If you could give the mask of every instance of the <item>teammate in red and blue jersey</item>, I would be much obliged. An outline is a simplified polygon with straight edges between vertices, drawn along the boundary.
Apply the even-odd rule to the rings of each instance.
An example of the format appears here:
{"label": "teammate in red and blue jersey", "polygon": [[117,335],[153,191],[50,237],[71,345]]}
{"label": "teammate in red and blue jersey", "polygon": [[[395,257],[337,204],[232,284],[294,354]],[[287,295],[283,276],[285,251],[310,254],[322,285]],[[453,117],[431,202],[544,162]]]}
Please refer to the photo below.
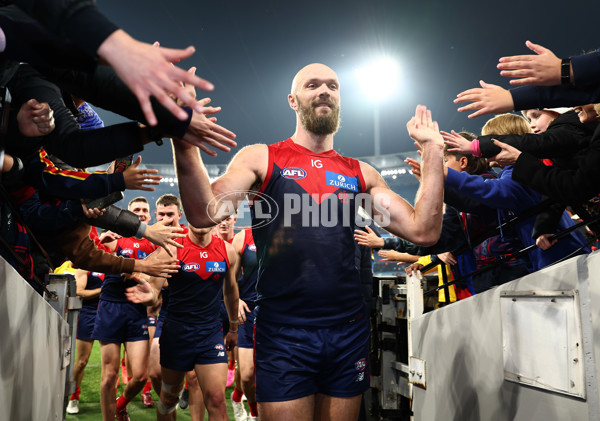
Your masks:
{"label": "teammate in red and blue jersey", "polygon": [[[156,393],[160,396],[162,380],[160,361],[160,349],[159,340],[162,333],[162,328],[167,315],[169,296],[168,282],[165,281],[160,291],[161,301],[161,305],[159,315],[156,324],[156,329],[151,342],[149,361],[149,375]],[[181,203],[175,195],[169,194],[165,194],[157,199],[155,211],[157,222],[167,219],[171,220],[170,226],[178,226],[183,229],[182,234],[188,234],[188,228],[184,225],[179,223],[182,216],[182,210]],[[189,387],[189,410],[192,421],[204,420],[205,408],[202,395],[195,373],[192,370],[186,373],[186,383]],[[154,307],[148,307],[149,310]]]}
{"label": "teammate in red and blue jersey", "polygon": [[252,145],[241,150],[231,161],[225,173],[211,184],[198,150],[178,141],[173,143],[181,199],[188,221],[195,226],[209,226],[226,218],[249,195],[253,217],[253,233],[259,261],[255,331],[256,394],[261,421],[326,419],[336,421],[356,420],[362,393],[369,388],[368,357],[369,327],[361,290],[359,252],[353,238],[354,228],[365,223],[356,215],[358,206],[362,205],[377,223],[393,233],[418,244],[431,245],[439,239],[442,217],[443,179],[443,140],[426,107],[418,105],[414,116],[407,125],[410,136],[420,144],[425,171],[414,207],[392,191],[372,166],[340,155],[333,148],[333,138],[339,127],[339,81],[334,71],[323,64],[311,64],[300,70],[293,80],[288,102],[296,114],[296,130],[288,140],[272,145]]}
{"label": "teammate in red and blue jersey", "polygon": [[[190,225],[188,236],[180,241],[184,247],[176,250],[180,265],[179,271],[169,279],[169,301],[166,320],[163,325],[160,340],[160,358],[162,381],[160,399],[157,408],[157,420],[170,420],[178,401],[185,374],[189,370],[195,370],[209,415],[209,419],[227,419],[224,393],[227,371],[226,349],[233,349],[237,343],[238,319],[238,291],[235,277],[238,261],[233,246],[212,235],[211,228],[195,228]],[[154,305],[159,292],[164,283],[165,278],[150,278],[150,283],[144,282],[127,290],[127,298],[133,302]],[[229,318],[230,328],[224,341],[219,309],[221,295],[224,295]]]}
{"label": "teammate in red and blue jersey", "polygon": [[239,303],[239,318],[245,322],[239,326],[236,358],[240,375],[240,382],[237,382],[231,397],[234,413],[246,414],[241,395],[246,395],[251,415],[245,419],[249,421],[258,420],[258,412],[255,394],[255,375],[253,354],[254,342],[254,311],[257,296],[256,287],[258,276],[258,265],[256,247],[252,235],[252,229],[248,228],[235,235],[232,243],[236,252],[241,260],[240,268],[241,272],[237,277],[240,298]]}
{"label": "teammate in red and blue jersey", "polygon": [[105,277],[104,273],[93,272],[77,269],[75,277],[77,288],[77,293],[82,299],[82,307],[79,312],[77,327],[76,348],[76,355],[77,357],[74,369],[73,377],[76,383],[76,391],[71,395],[69,403],[66,410],[68,414],[75,414],[79,413],[79,402],[80,388],[86,366],[90,356],[93,344],[92,333],[94,326],[102,283]]}
{"label": "teammate in red and blue jersey", "polygon": [[[234,227],[237,220],[237,215],[232,215],[222,221],[216,226],[213,228],[212,235],[216,236],[231,244],[235,236]],[[234,350],[232,350],[227,352],[228,358],[228,371],[226,387],[230,387],[234,382],[238,385],[240,381],[239,376],[239,371],[236,370],[236,360]],[[223,329],[225,335],[228,329],[228,315],[222,298],[220,309],[221,317],[223,321]],[[236,421],[238,421],[237,417],[236,415]]]}
{"label": "teammate in red and blue jersey", "polygon": [[[100,295],[100,302],[92,338],[100,341],[102,366],[101,379],[101,408],[104,421],[121,420],[128,420],[126,406],[143,388],[148,378],[148,360],[149,348],[147,322],[147,311],[145,306],[129,302],[125,295],[126,288],[137,284],[134,279],[126,279],[120,275],[106,275]],[[116,242],[106,244],[119,256],[143,259],[155,251],[158,247],[146,239],[120,237]],[[115,389],[118,377],[121,343],[125,345],[131,368],[128,374],[132,377],[119,399],[115,402]],[[129,203],[128,209],[140,217],[142,222],[148,222],[150,218],[148,201],[142,197],[136,197]],[[168,272],[175,273],[176,268]]]}

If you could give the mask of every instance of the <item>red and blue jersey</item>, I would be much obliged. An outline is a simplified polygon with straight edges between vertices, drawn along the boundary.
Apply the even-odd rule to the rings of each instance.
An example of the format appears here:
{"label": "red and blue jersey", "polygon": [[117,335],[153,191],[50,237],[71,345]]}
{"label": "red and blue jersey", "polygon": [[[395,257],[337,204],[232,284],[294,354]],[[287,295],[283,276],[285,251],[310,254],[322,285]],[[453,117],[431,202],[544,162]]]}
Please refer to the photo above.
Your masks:
{"label": "red and blue jersey", "polygon": [[[86,290],[91,290],[101,288],[105,278],[105,274],[97,272],[88,272],[87,277]],[[96,312],[99,302],[99,297],[90,299],[82,300],[82,310],[91,310],[94,312]]]}
{"label": "red and blue jersey", "polygon": [[258,275],[258,263],[255,243],[252,234],[252,229],[244,229],[244,241],[241,253],[241,274],[238,280],[239,297],[243,300],[251,307],[254,305],[257,295],[256,286]]}
{"label": "red and blue jersey", "polygon": [[361,294],[359,266],[355,257],[358,251],[353,237],[361,195],[365,190],[365,183],[358,160],[345,157],[332,150],[321,153],[315,153],[289,140],[268,146],[268,169],[259,194],[252,202],[253,234],[256,246],[259,265],[257,289],[257,319],[276,320],[282,324],[326,327],[352,320],[364,310],[364,301]]}
{"label": "red and blue jersey", "polygon": [[[122,257],[138,259],[143,259],[156,250],[158,247],[146,239],[138,239],[134,237],[124,238],[122,237],[117,240],[117,244],[115,254]],[[114,274],[107,274],[103,284],[100,299],[115,302],[129,302],[125,296],[125,290],[131,286],[135,286],[137,282],[133,280],[125,280],[122,275]]]}
{"label": "red and blue jersey", "polygon": [[220,322],[219,309],[223,283],[226,273],[230,266],[224,241],[211,235],[211,242],[205,247],[196,244],[188,237],[174,240],[184,245],[183,249],[176,249],[180,267],[179,271],[169,279],[169,300],[167,310],[167,320],[173,320],[184,323],[205,324]]}

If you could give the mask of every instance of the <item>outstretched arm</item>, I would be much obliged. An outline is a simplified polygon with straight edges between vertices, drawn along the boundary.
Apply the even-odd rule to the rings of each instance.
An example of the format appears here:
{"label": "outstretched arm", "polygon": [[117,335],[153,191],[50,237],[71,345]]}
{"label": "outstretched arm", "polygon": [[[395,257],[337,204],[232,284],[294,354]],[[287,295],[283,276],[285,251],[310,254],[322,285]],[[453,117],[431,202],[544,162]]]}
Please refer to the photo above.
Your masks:
{"label": "outstretched arm", "polygon": [[191,96],[179,82],[185,82],[207,91],[212,91],[215,87],[209,82],[172,65],[191,56],[195,51],[192,46],[182,50],[157,47],[136,40],[120,29],[113,32],[98,48],[98,55],[111,65],[119,76],[136,96],[149,124],[154,127],[157,123],[150,101],[151,96],[155,97],[163,106],[181,120],[188,119],[187,114],[168,96],[172,94],[181,99],[184,104],[201,113],[203,108],[197,104],[195,97]]}
{"label": "outstretched arm", "polygon": [[190,224],[195,227],[210,227],[231,215],[243,200],[248,192],[262,182],[267,171],[268,153],[266,145],[253,145],[244,148],[233,158],[225,173],[211,184],[198,148],[182,142],[173,142],[175,167],[177,173],[180,195],[185,214]]}
{"label": "outstretched arm", "polygon": [[373,199],[375,218],[382,220],[377,224],[389,231],[416,244],[423,245],[433,245],[439,238],[441,229],[444,175],[443,170],[443,148],[444,142],[440,133],[437,123],[432,120],[431,112],[424,106],[419,105],[416,109],[415,116],[406,124],[410,135],[421,147],[423,164],[421,178],[421,185],[416,199],[414,208],[400,196],[391,191],[379,173],[372,167],[361,162],[361,166],[367,187],[367,191]]}
{"label": "outstretched arm", "polygon": [[[552,51],[539,45],[526,41],[526,46],[536,54],[503,57],[499,59],[498,69],[501,69],[500,75],[508,77],[515,78],[509,82],[513,85],[529,85],[548,86],[559,85],[561,82],[561,59],[556,56]],[[570,79],[572,79],[572,68],[569,69]]]}
{"label": "outstretched arm", "polygon": [[457,109],[459,112],[470,111],[476,111],[468,116],[468,118],[475,118],[487,114],[509,112],[514,109],[513,99],[511,93],[507,90],[496,85],[485,83],[482,79],[480,82],[481,88],[474,88],[466,90],[458,94],[456,99],[452,102],[457,103],[472,102]]}

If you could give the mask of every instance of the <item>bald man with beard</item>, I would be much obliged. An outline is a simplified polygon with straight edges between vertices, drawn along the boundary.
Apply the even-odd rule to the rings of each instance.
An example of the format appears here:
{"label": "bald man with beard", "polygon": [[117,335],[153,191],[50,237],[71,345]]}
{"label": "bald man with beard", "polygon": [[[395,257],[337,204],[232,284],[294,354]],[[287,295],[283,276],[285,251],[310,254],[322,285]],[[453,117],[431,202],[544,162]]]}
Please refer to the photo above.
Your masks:
{"label": "bald man with beard", "polygon": [[340,118],[340,84],[335,71],[322,64],[314,63],[303,68],[294,77],[287,103],[296,114],[296,130],[288,139],[271,145],[259,144],[245,147],[232,160],[225,174],[211,184],[198,151],[182,142],[174,142],[174,154],[182,202],[190,223],[199,227],[211,226],[228,217],[248,195],[250,200],[259,268],[255,330],[256,393],[261,421],[311,420],[315,419],[345,421],[358,419],[361,394],[369,388],[368,348],[369,326],[360,281],[359,250],[353,239],[353,230],[364,222],[356,213],[361,205],[387,230],[419,244],[434,244],[439,237],[442,218],[443,170],[443,140],[430,112],[423,106],[418,106],[415,115],[407,125],[409,133],[421,146],[425,173],[414,207],[390,190],[378,172],[368,164],[342,156],[333,149],[334,134],[338,131]]}

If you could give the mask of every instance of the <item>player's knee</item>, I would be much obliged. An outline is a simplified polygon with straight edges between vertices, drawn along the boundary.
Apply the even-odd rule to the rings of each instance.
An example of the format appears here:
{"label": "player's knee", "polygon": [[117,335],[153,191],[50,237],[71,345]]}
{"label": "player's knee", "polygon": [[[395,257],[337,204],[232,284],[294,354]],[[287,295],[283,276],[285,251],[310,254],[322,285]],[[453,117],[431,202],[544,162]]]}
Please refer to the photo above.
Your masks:
{"label": "player's knee", "polygon": [[76,369],[81,371],[82,370],[86,368],[89,358],[81,358],[76,361]]}
{"label": "player's knee", "polygon": [[221,391],[203,391],[205,402],[204,400],[206,406],[212,408],[219,408],[225,405],[225,398],[224,393],[221,389]]}
{"label": "player's knee", "polygon": [[252,369],[242,370],[240,370],[240,378],[242,383],[246,383],[254,382],[254,371],[252,366]]}
{"label": "player's knee", "polygon": [[118,372],[113,370],[109,370],[102,373],[101,384],[102,387],[115,387],[118,379]]}
{"label": "player's knee", "polygon": [[161,396],[157,405],[157,409],[160,414],[165,415],[169,414],[176,410],[176,407],[179,399],[173,400],[169,399],[165,399],[168,401],[164,403]]}
{"label": "player's knee", "polygon": [[158,370],[153,367],[152,367],[147,371],[149,371],[148,376],[149,374],[149,379],[151,380],[153,384],[157,382],[160,384],[162,380],[161,372],[159,368]]}
{"label": "player's knee", "polygon": [[181,384],[175,385],[166,384],[163,380],[163,382],[161,382],[161,396],[164,395],[166,403],[167,402],[171,402],[169,401],[173,400],[177,403],[182,386]]}
{"label": "player's knee", "polygon": [[145,384],[148,380],[149,379],[147,371],[146,371],[140,375],[136,376],[135,379],[136,380],[141,383],[143,383]]}

